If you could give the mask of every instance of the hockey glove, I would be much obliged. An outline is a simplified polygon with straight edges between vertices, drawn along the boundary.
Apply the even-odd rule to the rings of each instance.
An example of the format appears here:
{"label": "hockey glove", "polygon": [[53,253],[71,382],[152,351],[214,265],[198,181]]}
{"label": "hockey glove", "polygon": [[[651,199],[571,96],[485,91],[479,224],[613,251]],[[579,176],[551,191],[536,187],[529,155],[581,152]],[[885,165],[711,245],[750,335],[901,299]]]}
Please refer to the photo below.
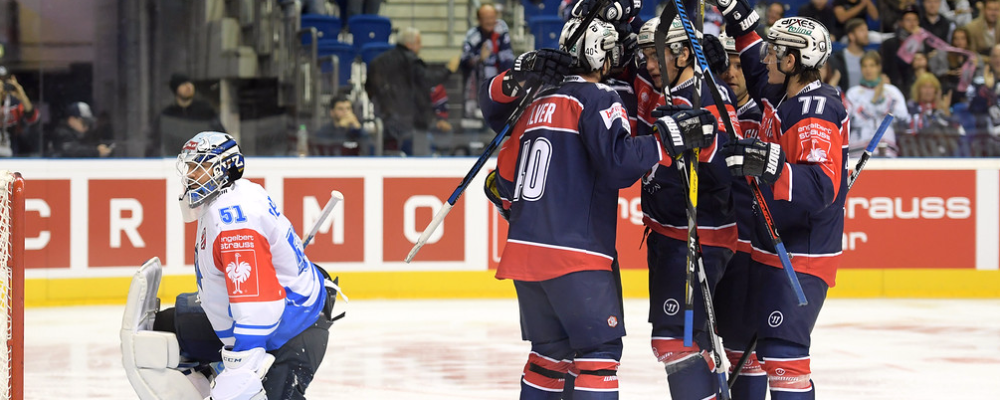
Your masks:
{"label": "hockey glove", "polygon": [[780,178],[785,162],[785,156],[780,146],[775,143],[766,143],[756,139],[740,139],[735,144],[731,143],[726,145],[723,151],[726,156],[726,162],[733,176],[753,176],[758,177],[768,185],[772,185]]}
{"label": "hockey glove", "polygon": [[266,399],[267,397],[262,385],[263,378],[274,361],[274,356],[265,352],[264,348],[254,348],[249,350],[237,352],[225,349],[221,350],[224,368],[213,381],[210,399],[215,400],[241,400],[245,399],[256,400]]}
{"label": "hockey glove", "polygon": [[702,109],[696,110],[684,110],[669,116],[664,116],[657,119],[654,128],[657,132],[666,151],[671,157],[675,158],[681,155],[684,151],[707,147],[713,143],[716,129],[716,119],[709,111]]}
{"label": "hockey glove", "polygon": [[484,190],[488,199],[496,208],[498,212],[505,220],[509,221],[510,214],[510,210],[504,208],[502,199],[497,185],[498,183],[498,173],[495,169],[487,175],[484,186]]}
{"label": "hockey glove", "polygon": [[540,50],[527,52],[517,57],[511,70],[513,78],[520,82],[535,80],[548,85],[557,85],[561,83],[565,75],[569,73],[573,63],[573,57],[568,53],[564,51],[552,49],[538,49]]}
{"label": "hockey glove", "polygon": [[617,69],[625,66],[630,63],[636,54],[636,50],[638,46],[637,35],[631,32],[624,35],[619,35],[622,39],[618,45],[620,49],[620,55],[618,58],[618,65],[614,65]]}
{"label": "hockey glove", "polygon": [[[603,8],[604,9],[598,12],[598,16],[602,19],[609,22],[625,22],[629,21],[638,14],[642,4],[642,0],[613,0]],[[573,8],[571,13],[573,17],[583,18],[588,14],[592,7],[596,6],[599,0],[580,0]]]}
{"label": "hockey glove", "polygon": [[718,37],[710,34],[706,34],[703,41],[703,46],[704,54],[709,64],[709,67],[714,75],[719,75],[725,73],[729,67],[729,56],[726,52],[722,43]]}
{"label": "hockey glove", "polygon": [[723,15],[725,19],[725,31],[730,37],[737,38],[756,30],[759,23],[759,16],[755,10],[751,7],[747,0],[718,0],[718,9]]}

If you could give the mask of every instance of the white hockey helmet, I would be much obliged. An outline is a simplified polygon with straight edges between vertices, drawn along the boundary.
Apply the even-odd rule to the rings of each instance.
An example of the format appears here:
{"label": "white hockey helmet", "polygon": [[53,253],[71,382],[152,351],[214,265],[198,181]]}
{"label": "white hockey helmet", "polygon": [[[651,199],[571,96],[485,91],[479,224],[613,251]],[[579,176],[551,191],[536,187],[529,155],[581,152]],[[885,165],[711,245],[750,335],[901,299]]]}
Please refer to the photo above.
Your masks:
{"label": "white hockey helmet", "polygon": [[779,59],[788,54],[788,49],[795,49],[799,50],[801,66],[808,69],[818,69],[826,63],[832,51],[832,45],[829,32],[823,24],[814,19],[803,17],[789,17],[780,19],[773,24],[767,36],[767,45],[761,47],[761,60],[765,56],[769,46],[773,47]]}
{"label": "white hockey helmet", "polygon": [[731,37],[723,31],[718,37],[724,48],[727,53],[731,55],[740,55],[736,48],[735,38]]}
{"label": "white hockey helmet", "polygon": [[244,158],[238,145],[232,136],[225,133],[212,131],[206,131],[198,134],[186,142],[177,158],[176,165],[177,170],[180,175],[185,192],[180,196],[179,201],[190,209],[194,209],[216,197],[222,188],[242,177],[245,165]]}
{"label": "white hockey helmet", "polygon": [[576,60],[580,68],[588,72],[601,70],[610,55],[612,65],[617,65],[621,56],[620,48],[617,44],[618,34],[613,24],[597,19],[593,20],[575,44],[566,43],[582,22],[582,18],[572,18],[564,26],[559,39],[560,48],[570,53]]}
{"label": "white hockey helmet", "polygon": [[654,42],[655,32],[659,24],[660,19],[659,17],[655,17],[643,23],[637,36],[637,46],[640,48],[645,48],[654,46]]}

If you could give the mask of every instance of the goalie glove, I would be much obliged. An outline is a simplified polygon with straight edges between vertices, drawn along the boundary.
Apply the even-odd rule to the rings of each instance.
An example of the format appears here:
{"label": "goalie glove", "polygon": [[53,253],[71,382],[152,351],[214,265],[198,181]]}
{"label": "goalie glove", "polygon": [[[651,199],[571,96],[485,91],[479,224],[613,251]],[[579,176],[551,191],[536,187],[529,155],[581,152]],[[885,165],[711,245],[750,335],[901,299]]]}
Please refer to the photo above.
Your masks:
{"label": "goalie glove", "polygon": [[736,38],[756,30],[759,23],[759,14],[752,8],[747,0],[718,0],[717,4],[719,12],[723,14],[725,21],[725,32],[731,37]]}
{"label": "goalie glove", "polygon": [[[661,116],[656,120],[654,128],[659,136],[665,150],[671,157],[676,158],[685,151],[700,148],[709,147],[714,141],[717,121],[714,116],[708,111],[704,109],[686,109],[667,115]],[[669,106],[670,111],[677,108]],[[659,115],[663,115],[662,111]]]}
{"label": "goalie glove", "polygon": [[740,139],[734,144],[729,142],[722,151],[726,156],[726,162],[733,176],[756,176],[769,185],[773,185],[781,177],[786,159],[782,149],[777,143],[765,143],[758,139]]}
{"label": "goalie glove", "polygon": [[221,351],[224,368],[215,378],[212,385],[210,400],[266,400],[267,396],[262,384],[263,379],[274,360],[274,356],[268,353],[262,348],[254,348],[249,350],[237,352],[225,349]]}
{"label": "goalie glove", "polygon": [[[642,4],[642,0],[613,0],[598,12],[598,16],[602,19],[609,22],[628,22],[639,13]],[[597,0],[580,0],[573,8],[571,12],[573,17],[584,18],[590,11],[592,7],[596,6]]]}

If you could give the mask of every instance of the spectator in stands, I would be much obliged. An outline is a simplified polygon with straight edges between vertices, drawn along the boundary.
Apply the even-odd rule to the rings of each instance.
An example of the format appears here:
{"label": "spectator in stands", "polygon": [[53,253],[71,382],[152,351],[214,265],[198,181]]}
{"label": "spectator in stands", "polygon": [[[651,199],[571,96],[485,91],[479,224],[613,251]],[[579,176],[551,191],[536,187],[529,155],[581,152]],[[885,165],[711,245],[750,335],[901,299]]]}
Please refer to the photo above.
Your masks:
{"label": "spectator in stands", "polygon": [[884,33],[893,33],[898,29],[897,24],[902,17],[903,13],[916,4],[916,0],[876,0],[879,10],[879,14],[881,22],[880,31]]}
{"label": "spectator in stands", "polygon": [[997,39],[997,35],[1000,35],[1000,6],[1000,0],[983,0],[981,14],[966,26],[969,34],[970,49],[977,53],[988,56],[993,46],[1000,43]]}
{"label": "spectator in stands", "polygon": [[66,111],[66,117],[54,131],[51,140],[53,146],[52,153],[55,157],[76,158],[93,158],[110,156],[114,148],[114,143],[101,143],[93,129],[95,122],[94,116],[88,104],[83,102],[74,102],[69,105]]}
{"label": "spectator in stands", "polygon": [[947,1],[942,1],[940,14],[952,21],[955,25],[957,27],[965,26],[972,21],[973,17],[972,8],[968,0],[949,0]]}
{"label": "spectator in stands", "polygon": [[328,0],[303,0],[302,5],[301,14],[308,14],[329,15],[331,14],[328,7]]}
{"label": "spectator in stands", "polygon": [[36,123],[39,119],[39,114],[14,75],[9,74],[5,67],[0,66],[0,158],[25,155],[31,151],[27,133],[29,126]]}
{"label": "spectator in stands", "polygon": [[810,0],[807,4],[803,5],[799,10],[798,14],[799,16],[812,18],[820,22],[826,27],[828,28],[833,36],[833,40],[838,40],[840,32],[835,30],[836,22],[836,18],[833,9],[828,2],[830,0]]}
{"label": "spectator in stands", "polygon": [[914,54],[913,61],[911,62],[911,66],[914,72],[914,76],[918,77],[924,73],[930,73],[929,64],[929,59],[927,54],[918,52]]}
{"label": "spectator in stands", "polygon": [[873,0],[834,0],[834,5],[833,10],[836,17],[836,23],[832,28],[831,32],[835,37],[840,38],[847,33],[846,29],[846,23],[855,18],[861,19],[864,22],[868,17],[875,21],[879,19],[878,10]]}
{"label": "spectator in stands", "polygon": [[[865,53],[861,60],[862,78],[860,85],[850,88],[847,93],[848,111],[851,121],[850,126],[851,130],[849,144],[850,156],[855,159],[860,156],[874,135],[883,118],[889,113],[893,114],[897,123],[902,125],[910,121],[904,97],[899,89],[887,81],[886,77],[882,73],[881,56],[874,50]],[[885,133],[881,141],[887,145],[885,151],[879,154],[890,157],[897,156],[896,136],[892,126]]]}
{"label": "spectator in stands", "polygon": [[[896,33],[896,36],[885,41],[881,47],[881,59],[884,73],[889,77],[892,84],[897,87],[908,87],[915,79],[911,65],[904,61],[898,56],[898,52],[903,43],[909,36],[916,33],[920,30],[919,21],[919,14],[915,6],[904,10],[899,22],[899,28]],[[917,52],[924,52],[926,48],[922,47]]]}
{"label": "spectator in stands", "polygon": [[[224,132],[224,128],[215,109],[206,101],[195,98],[196,93],[194,85],[190,78],[186,75],[181,73],[174,73],[169,80],[169,86],[174,97],[170,105],[163,109],[155,120],[147,142],[146,157],[153,157],[169,156],[179,151],[185,141],[200,131],[209,130]],[[164,117],[182,120],[202,122],[206,126],[199,128],[193,132],[169,132],[169,137],[165,140],[161,125],[164,121]]]}
{"label": "spectator in stands", "polygon": [[[951,92],[955,94],[951,99],[953,104],[956,102],[963,102],[966,98],[966,93],[957,91],[963,67],[968,59],[967,55],[959,53],[938,50],[931,53],[934,55],[928,61],[928,68],[931,73],[940,77],[940,85],[945,93]],[[951,43],[953,47],[969,50],[968,30],[964,27],[956,29],[953,33]],[[978,70],[982,68],[982,59],[976,54],[972,61]],[[918,61],[914,58],[914,69]]]}
{"label": "spectator in stands", "polygon": [[842,50],[833,52],[831,59],[829,63],[832,69],[839,72],[839,84],[840,90],[845,94],[849,88],[859,85],[861,78],[861,66],[860,61],[865,51],[863,48],[869,44],[869,35],[868,27],[865,21],[859,18],[855,18],[848,21],[845,27],[845,34],[848,40],[848,45]]}
{"label": "spectator in stands", "polygon": [[498,13],[494,6],[489,4],[484,4],[478,10],[477,14],[478,26],[470,28],[465,37],[461,59],[464,86],[464,111],[467,118],[481,119],[481,114],[478,103],[478,90],[481,82],[488,80],[505,70],[509,69],[513,66],[514,56],[511,46],[511,40],[507,25],[498,18]]}
{"label": "spectator in stands", "polygon": [[785,4],[777,1],[775,1],[768,4],[766,11],[766,23],[760,24],[757,29],[757,33],[763,38],[766,38],[770,27],[778,20],[784,17],[786,6]]}
{"label": "spectator in stands", "polygon": [[383,0],[347,0],[347,12],[345,18],[346,19],[356,15],[367,14],[378,15],[382,1]]}
{"label": "spectator in stands", "polygon": [[956,27],[951,20],[940,14],[942,0],[923,0],[923,12],[920,18],[920,27],[924,29],[933,35],[945,41],[950,42],[952,33]]}
{"label": "spectator in stands", "polygon": [[447,67],[436,67],[428,66],[418,56],[422,46],[419,29],[410,27],[402,31],[397,46],[381,54],[369,64],[365,88],[375,106],[376,114],[383,122],[385,137],[385,149],[390,150],[399,150],[408,155],[428,155],[430,151],[430,143],[424,143],[427,132],[434,117],[430,98],[431,88],[445,82],[451,74],[457,70],[460,62],[459,57],[452,58]]}
{"label": "spectator in stands", "polygon": [[984,67],[982,75],[974,80],[974,93],[970,102],[969,111],[973,114],[975,121],[975,133],[986,133],[996,136],[1000,135],[1000,87],[1000,80],[998,76],[1000,72],[1000,45],[995,45],[990,53],[988,64]]}
{"label": "spectator in stands", "polygon": [[369,134],[363,130],[360,122],[354,112],[351,101],[345,96],[341,95],[332,100],[329,107],[329,114],[331,122],[321,127],[310,142],[315,150],[316,155],[328,155],[335,156],[368,154],[369,149]]}
{"label": "spectator in stands", "polygon": [[964,134],[964,130],[958,123],[953,121],[950,107],[952,91],[942,94],[942,85],[934,75],[925,73],[917,77],[911,89],[911,100],[908,104],[908,110],[911,117],[910,128],[910,134]]}

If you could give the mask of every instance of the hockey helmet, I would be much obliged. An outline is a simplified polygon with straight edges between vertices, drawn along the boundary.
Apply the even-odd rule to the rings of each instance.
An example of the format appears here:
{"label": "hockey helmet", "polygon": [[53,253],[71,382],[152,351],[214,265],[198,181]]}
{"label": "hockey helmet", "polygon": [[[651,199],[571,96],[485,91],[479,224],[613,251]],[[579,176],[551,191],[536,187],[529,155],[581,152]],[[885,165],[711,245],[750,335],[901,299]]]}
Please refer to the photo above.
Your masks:
{"label": "hockey helmet", "polygon": [[179,199],[183,206],[193,209],[207,203],[219,194],[221,189],[242,177],[245,165],[244,158],[238,145],[233,137],[225,133],[210,131],[206,131],[198,134],[186,142],[177,158],[176,165],[177,170],[181,177],[184,191]]}
{"label": "hockey helmet", "polygon": [[799,50],[801,65],[807,69],[818,69],[826,63],[832,51],[832,45],[829,32],[823,24],[814,19],[802,17],[789,17],[780,19],[773,24],[766,38],[766,45],[761,46],[761,60],[765,59],[768,49],[772,48],[779,59],[787,55],[790,48]]}
{"label": "hockey helmet", "polygon": [[621,47],[617,46],[618,34],[614,26],[607,22],[596,19],[592,21],[576,43],[567,43],[571,35],[581,26],[582,18],[572,18],[564,26],[559,39],[560,48],[571,54],[576,60],[580,68],[587,72],[602,70],[606,60],[610,57],[612,65],[618,65],[621,54]]}
{"label": "hockey helmet", "polygon": [[739,55],[739,53],[736,49],[735,39],[724,32],[722,32],[718,37],[724,48],[727,53],[731,55]]}

